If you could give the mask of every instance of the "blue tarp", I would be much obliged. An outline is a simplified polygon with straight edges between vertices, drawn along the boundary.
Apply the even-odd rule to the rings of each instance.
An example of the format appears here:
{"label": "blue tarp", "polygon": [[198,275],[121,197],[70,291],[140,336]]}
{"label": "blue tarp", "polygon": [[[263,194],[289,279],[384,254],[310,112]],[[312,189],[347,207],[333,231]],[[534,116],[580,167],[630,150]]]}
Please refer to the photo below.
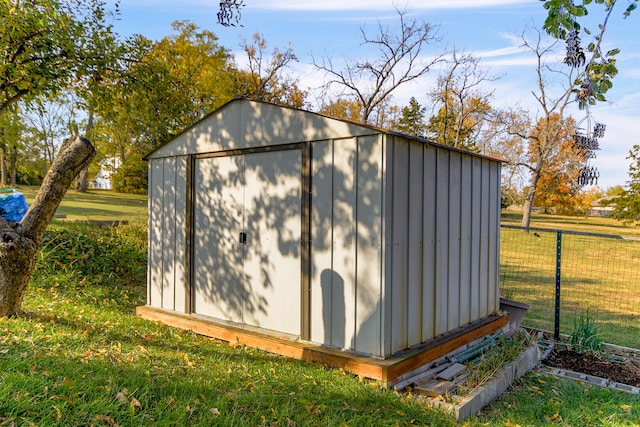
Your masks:
{"label": "blue tarp", "polygon": [[26,201],[24,195],[15,189],[7,189],[3,190],[0,190],[0,216],[10,222],[20,222],[29,208],[29,206]]}

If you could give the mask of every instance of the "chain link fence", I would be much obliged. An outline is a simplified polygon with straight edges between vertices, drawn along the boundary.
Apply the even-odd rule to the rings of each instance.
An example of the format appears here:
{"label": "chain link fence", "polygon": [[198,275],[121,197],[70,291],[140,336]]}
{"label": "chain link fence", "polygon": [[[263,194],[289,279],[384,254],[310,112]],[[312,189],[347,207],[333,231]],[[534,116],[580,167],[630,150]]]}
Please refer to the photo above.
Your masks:
{"label": "chain link fence", "polygon": [[525,228],[509,225],[501,225],[501,297],[531,304],[523,325],[562,334],[570,334],[581,317],[588,315],[596,323],[602,341],[632,348],[640,348],[640,240],[610,235],[538,228]]}

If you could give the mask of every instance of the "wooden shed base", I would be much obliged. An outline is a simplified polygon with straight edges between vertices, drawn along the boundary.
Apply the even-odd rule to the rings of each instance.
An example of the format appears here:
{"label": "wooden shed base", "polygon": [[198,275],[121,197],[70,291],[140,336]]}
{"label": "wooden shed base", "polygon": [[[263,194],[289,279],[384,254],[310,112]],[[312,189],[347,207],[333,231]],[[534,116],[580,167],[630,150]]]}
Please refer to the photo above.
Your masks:
{"label": "wooden shed base", "polygon": [[508,323],[508,315],[491,316],[469,324],[435,338],[423,344],[384,359],[330,348],[304,341],[290,339],[284,336],[266,333],[265,331],[246,328],[147,306],[139,306],[136,311],[139,316],[172,326],[192,331],[199,334],[233,343],[243,344],[288,357],[322,363],[332,367],[341,368],[350,373],[377,380],[390,387],[402,380],[409,373],[428,363],[433,361],[452,351],[477,339],[493,333]]}

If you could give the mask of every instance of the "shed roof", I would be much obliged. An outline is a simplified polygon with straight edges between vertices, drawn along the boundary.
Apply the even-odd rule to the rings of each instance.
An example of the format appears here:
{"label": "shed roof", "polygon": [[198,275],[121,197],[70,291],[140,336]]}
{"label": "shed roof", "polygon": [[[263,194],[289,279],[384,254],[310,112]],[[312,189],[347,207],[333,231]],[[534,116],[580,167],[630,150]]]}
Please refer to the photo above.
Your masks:
{"label": "shed roof", "polygon": [[[380,133],[399,136],[431,145],[440,145],[428,140],[378,128],[374,126],[331,117],[308,111],[245,98],[235,98],[208,115],[169,141],[147,155],[145,159],[159,158],[236,149],[332,139],[336,139],[376,134]],[[457,149],[449,146],[444,146],[449,149],[500,161],[492,157]]]}

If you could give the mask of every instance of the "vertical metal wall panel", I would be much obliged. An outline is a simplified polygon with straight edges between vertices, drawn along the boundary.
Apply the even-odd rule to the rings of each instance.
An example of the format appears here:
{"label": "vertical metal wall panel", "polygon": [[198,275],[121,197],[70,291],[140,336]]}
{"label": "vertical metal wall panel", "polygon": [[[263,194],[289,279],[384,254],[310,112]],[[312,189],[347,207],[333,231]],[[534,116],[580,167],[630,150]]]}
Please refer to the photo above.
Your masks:
{"label": "vertical metal wall panel", "polygon": [[163,258],[163,240],[162,225],[163,203],[163,187],[164,183],[163,170],[163,159],[155,159],[149,162],[149,170],[150,174],[149,183],[149,220],[148,237],[149,241],[147,299],[147,304],[153,307],[162,308]]}
{"label": "vertical metal wall panel", "polygon": [[472,157],[471,181],[469,190],[471,195],[471,205],[470,209],[471,215],[471,239],[472,241],[470,259],[471,292],[470,297],[471,304],[470,313],[471,320],[473,320],[481,318],[480,297],[480,260],[481,238],[481,231],[482,185],[481,173],[482,159],[478,157]]}
{"label": "vertical metal wall panel", "polygon": [[333,311],[331,302],[333,298],[334,279],[332,262],[333,220],[333,141],[319,141],[313,143],[311,167],[312,171],[311,230],[311,325],[311,341],[331,346],[332,338]]}
{"label": "vertical metal wall panel", "polygon": [[448,259],[448,298],[447,321],[447,330],[451,330],[460,326],[460,315],[459,311],[460,303],[460,272],[461,238],[461,161],[462,155],[458,152],[452,151],[449,155],[449,196],[448,213],[449,217],[448,238],[449,242]]}
{"label": "vertical metal wall panel", "polygon": [[424,313],[422,304],[423,298],[423,247],[424,205],[423,201],[424,189],[424,156],[425,144],[412,141],[409,144],[409,159],[408,206],[408,248],[407,252],[408,262],[408,277],[407,307],[405,315],[407,319],[407,340],[410,345],[422,342],[422,334],[423,316],[429,313]]}
{"label": "vertical metal wall panel", "polygon": [[172,158],[166,158],[162,160],[164,171],[162,217],[162,228],[163,232],[162,236],[163,244],[162,256],[163,260],[162,301],[162,308],[170,310],[174,310],[175,306],[175,231],[176,223],[175,219],[176,207],[175,201],[176,197],[175,181],[176,175],[176,157]]}
{"label": "vertical metal wall panel", "polygon": [[383,351],[381,345],[381,319],[382,275],[382,218],[383,190],[382,186],[383,166],[382,136],[358,137],[358,155],[356,177],[356,234],[357,258],[356,263],[357,271],[355,318],[356,329],[355,344],[355,350],[377,356],[383,356]]}
{"label": "vertical metal wall panel", "polygon": [[408,229],[409,215],[409,143],[401,137],[392,137],[393,146],[391,163],[392,187],[391,193],[392,201],[390,207],[390,222],[392,236],[391,247],[391,281],[390,285],[391,293],[391,325],[392,353],[408,347],[407,335],[408,331],[407,313],[408,283],[408,240],[409,233]]}
{"label": "vertical metal wall panel", "polygon": [[389,135],[385,135],[384,140],[383,153],[383,166],[382,183],[383,187],[382,200],[382,233],[383,237],[382,254],[382,272],[381,276],[383,281],[381,300],[381,336],[383,352],[386,355],[392,354],[392,335],[393,331],[392,326],[392,289],[393,283],[392,279],[393,225],[392,221],[393,201],[393,137]]}
{"label": "vertical metal wall panel", "polygon": [[490,192],[489,186],[491,185],[489,181],[490,176],[489,161],[481,161],[481,185],[480,189],[482,194],[479,212],[481,218],[480,231],[479,276],[479,281],[480,297],[479,301],[480,315],[482,317],[486,316],[490,313],[488,307],[488,292],[489,286],[488,279],[490,258],[489,247],[489,234],[490,220],[488,208],[489,204]]}
{"label": "vertical metal wall panel", "polygon": [[152,161],[149,161],[147,166],[148,174],[148,190],[147,207],[148,211],[147,222],[147,251],[146,284],[146,304],[152,307],[152,297],[151,293],[152,283],[151,277],[153,268],[151,259],[152,233],[152,229],[154,226],[152,219],[152,204],[154,200],[152,196],[154,192],[153,172]]}
{"label": "vertical metal wall panel", "polygon": [[469,323],[473,319],[470,314],[471,308],[471,290],[474,279],[471,274],[472,246],[471,226],[475,213],[472,209],[471,204],[471,196],[473,188],[472,175],[472,165],[473,157],[469,155],[464,155],[461,159],[461,186],[460,213],[461,217],[460,226],[460,253],[459,257],[460,285],[459,324],[462,325]]}
{"label": "vertical metal wall panel", "polygon": [[450,175],[449,166],[450,151],[443,148],[437,148],[437,173],[435,185],[436,187],[436,229],[435,284],[435,299],[434,304],[436,327],[435,325],[435,332],[437,336],[448,331],[448,288],[449,284],[448,269],[449,241],[449,196],[450,190],[449,179]]}
{"label": "vertical metal wall panel", "polygon": [[175,272],[174,276],[175,298],[174,310],[178,312],[184,313],[189,306],[187,284],[188,269],[187,262],[187,199],[187,156],[176,157],[175,170],[176,171],[174,183],[175,191],[175,210],[173,214],[175,218],[174,243],[175,247],[174,268]]}
{"label": "vertical metal wall panel", "polygon": [[489,181],[487,185],[489,192],[488,204],[487,208],[489,217],[489,239],[488,243],[489,247],[489,253],[488,280],[489,284],[488,289],[488,314],[494,314],[499,308],[499,273],[500,211],[500,163],[494,162],[486,161],[489,169]]}
{"label": "vertical metal wall panel", "polygon": [[356,171],[357,147],[355,138],[333,140],[332,217],[332,281],[333,287],[331,304],[332,308],[332,339],[331,344],[340,348],[351,348],[355,345],[356,279],[356,208],[357,204],[355,176]]}
{"label": "vertical metal wall panel", "polygon": [[437,148],[431,145],[426,145],[424,149],[423,206],[424,217],[422,239],[423,243],[422,282],[422,342],[437,336],[435,318],[437,310],[436,299],[436,246],[437,178]]}

